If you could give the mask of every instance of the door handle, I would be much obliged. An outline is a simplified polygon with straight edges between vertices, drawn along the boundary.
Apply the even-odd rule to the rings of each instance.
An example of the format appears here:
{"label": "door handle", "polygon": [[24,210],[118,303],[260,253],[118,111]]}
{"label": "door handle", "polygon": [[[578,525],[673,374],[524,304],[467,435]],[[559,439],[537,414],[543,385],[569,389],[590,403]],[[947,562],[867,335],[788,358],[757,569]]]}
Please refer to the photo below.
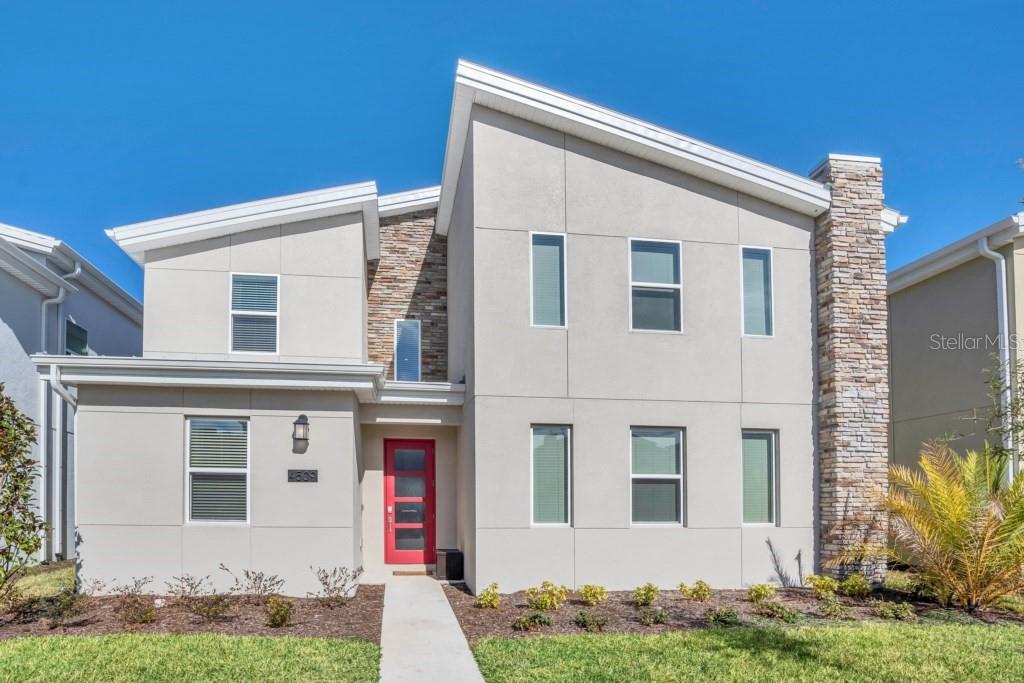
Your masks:
{"label": "door handle", "polygon": [[387,532],[390,534],[392,530],[392,515],[388,513],[387,518]]}

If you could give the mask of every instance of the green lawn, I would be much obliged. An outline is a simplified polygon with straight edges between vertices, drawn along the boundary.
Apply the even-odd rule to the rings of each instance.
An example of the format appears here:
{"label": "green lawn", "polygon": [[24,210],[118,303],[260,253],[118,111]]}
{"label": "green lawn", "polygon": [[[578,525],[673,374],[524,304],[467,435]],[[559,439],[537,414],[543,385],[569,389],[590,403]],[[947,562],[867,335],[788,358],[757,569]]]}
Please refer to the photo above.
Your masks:
{"label": "green lawn", "polygon": [[348,683],[377,683],[379,674],[379,647],[365,641],[297,638],[233,637],[217,635],[118,635],[97,637],[61,637],[21,638],[0,642],[0,682],[60,682],[101,681],[105,683],[183,681],[225,682],[230,681],[336,681]]}
{"label": "green lawn", "polygon": [[29,570],[27,574],[17,582],[18,589],[27,597],[51,597],[74,586],[74,568],[72,563],[63,563],[58,567],[35,567]]}
{"label": "green lawn", "polygon": [[1024,681],[1024,628],[951,625],[877,625],[790,628],[739,627],[653,635],[586,635],[517,639],[485,639],[475,644],[475,654],[487,683],[581,683],[701,681],[845,681],[865,682]]}

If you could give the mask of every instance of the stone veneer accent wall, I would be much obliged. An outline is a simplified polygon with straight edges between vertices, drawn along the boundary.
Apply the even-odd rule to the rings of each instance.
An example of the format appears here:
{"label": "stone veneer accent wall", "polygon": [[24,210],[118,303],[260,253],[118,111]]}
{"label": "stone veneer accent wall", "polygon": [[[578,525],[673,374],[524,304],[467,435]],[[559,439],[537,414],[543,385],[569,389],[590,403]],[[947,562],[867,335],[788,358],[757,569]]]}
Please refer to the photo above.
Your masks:
{"label": "stone veneer accent wall", "polygon": [[368,356],[370,362],[385,365],[387,379],[394,378],[394,320],[399,319],[421,320],[421,381],[447,381],[447,275],[446,238],[434,232],[436,210],[431,210],[380,219],[380,259],[368,263]]}
{"label": "stone veneer accent wall", "polygon": [[[831,209],[818,218],[815,237],[817,292],[817,329],[819,386],[820,548],[819,562],[823,564],[845,549],[863,542],[885,542],[886,522],[873,496],[887,485],[889,404],[886,260],[881,214],[883,208],[882,169],[877,160],[857,161],[831,155],[813,177],[831,186]],[[884,576],[884,564],[861,568],[878,581]],[[853,567],[832,568],[835,575],[847,574]]]}

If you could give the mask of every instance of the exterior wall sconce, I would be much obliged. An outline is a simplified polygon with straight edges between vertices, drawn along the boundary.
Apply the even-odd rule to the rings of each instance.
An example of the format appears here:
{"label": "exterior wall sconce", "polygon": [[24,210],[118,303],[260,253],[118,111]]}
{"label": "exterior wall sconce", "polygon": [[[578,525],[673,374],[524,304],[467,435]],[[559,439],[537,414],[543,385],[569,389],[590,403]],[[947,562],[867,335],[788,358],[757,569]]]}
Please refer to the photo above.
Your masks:
{"label": "exterior wall sconce", "polygon": [[305,414],[300,414],[293,424],[293,453],[304,453],[308,447],[309,437],[309,420]]}

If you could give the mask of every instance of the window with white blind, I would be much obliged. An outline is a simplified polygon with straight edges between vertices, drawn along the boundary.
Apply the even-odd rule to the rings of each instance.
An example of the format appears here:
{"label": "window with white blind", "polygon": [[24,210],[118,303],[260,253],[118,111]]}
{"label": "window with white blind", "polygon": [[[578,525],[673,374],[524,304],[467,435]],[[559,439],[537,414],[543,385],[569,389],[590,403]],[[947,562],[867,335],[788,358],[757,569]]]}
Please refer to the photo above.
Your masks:
{"label": "window with white blind", "polygon": [[754,336],[771,336],[773,332],[772,255],[771,250],[766,248],[742,247],[742,298],[743,334]]}
{"label": "window with white blind", "polygon": [[682,331],[682,292],[680,262],[681,243],[676,241],[629,239],[630,261],[630,317],[631,331]]}
{"label": "window with white blind", "polygon": [[534,524],[566,524],[570,523],[571,477],[571,451],[570,428],[566,426],[533,426],[532,431],[532,520]]}
{"label": "window with white blind", "polygon": [[533,326],[562,327],[566,326],[566,292],[565,247],[564,235],[548,233],[531,233],[531,321]]}
{"label": "window with white blind", "polygon": [[421,323],[417,320],[396,320],[394,327],[394,377],[395,381],[419,382],[421,378]]}
{"label": "window with white blind", "polygon": [[247,420],[212,418],[189,418],[187,422],[188,441],[187,455],[188,518],[190,522],[248,522],[249,424]]}
{"label": "window with white blind", "polygon": [[231,331],[230,348],[232,352],[255,353],[276,353],[278,342],[278,275],[244,274],[236,273],[231,275]]}
{"label": "window with white blind", "polygon": [[743,523],[748,524],[775,524],[776,502],[776,435],[774,431],[744,431],[742,437],[743,515]]}
{"label": "window with white blind", "polygon": [[633,523],[683,523],[683,510],[684,430],[675,428],[631,428],[631,518]]}

